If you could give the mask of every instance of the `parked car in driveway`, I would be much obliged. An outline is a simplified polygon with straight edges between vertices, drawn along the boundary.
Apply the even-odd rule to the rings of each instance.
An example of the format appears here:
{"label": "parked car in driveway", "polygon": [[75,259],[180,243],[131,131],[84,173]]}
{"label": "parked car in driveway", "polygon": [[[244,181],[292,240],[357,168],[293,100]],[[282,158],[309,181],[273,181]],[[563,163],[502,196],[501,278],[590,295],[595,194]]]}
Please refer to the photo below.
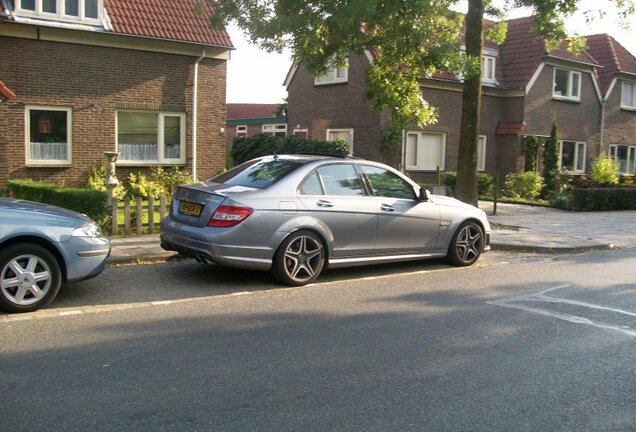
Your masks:
{"label": "parked car in driveway", "polygon": [[161,244],[163,248],[207,262],[247,269],[270,270],[280,282],[290,285],[301,285],[315,281],[323,269],[348,266],[442,257],[447,257],[454,265],[465,266],[475,263],[483,251],[488,250],[491,228],[483,211],[452,198],[432,195],[397,170],[382,164],[360,159],[302,155],[274,155],[251,160],[206,181],[179,187],[174,192],[169,215],[161,221]]}
{"label": "parked car in driveway", "polygon": [[52,301],[58,293],[63,282],[72,282],[87,279],[98,275],[104,270],[106,259],[110,252],[110,244],[108,239],[102,236],[99,226],[87,216],[55,206],[23,200],[7,198],[0,198],[0,308],[10,312],[27,312],[37,310]]}

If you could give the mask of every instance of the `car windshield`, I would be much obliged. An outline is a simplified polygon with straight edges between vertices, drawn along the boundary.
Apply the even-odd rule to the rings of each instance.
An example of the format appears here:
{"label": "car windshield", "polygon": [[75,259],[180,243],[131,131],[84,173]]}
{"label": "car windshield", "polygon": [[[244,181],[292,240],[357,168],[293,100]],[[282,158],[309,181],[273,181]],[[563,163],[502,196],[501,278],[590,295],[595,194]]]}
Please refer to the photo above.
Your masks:
{"label": "car windshield", "polygon": [[210,181],[235,186],[241,186],[262,189],[266,188],[275,183],[289,174],[305,163],[304,161],[294,160],[269,159],[255,162],[248,162],[240,165],[224,173],[210,179]]}

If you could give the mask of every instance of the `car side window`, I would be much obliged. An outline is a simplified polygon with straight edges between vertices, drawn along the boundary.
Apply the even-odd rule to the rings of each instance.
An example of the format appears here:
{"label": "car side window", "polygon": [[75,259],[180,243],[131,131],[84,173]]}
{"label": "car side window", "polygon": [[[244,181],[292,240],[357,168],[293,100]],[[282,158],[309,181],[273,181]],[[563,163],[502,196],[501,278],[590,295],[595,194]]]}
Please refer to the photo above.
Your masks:
{"label": "car side window", "polygon": [[308,176],[301,185],[299,190],[301,194],[306,195],[323,195],[323,191],[318,174],[315,172]]}
{"label": "car side window", "polygon": [[413,187],[406,181],[394,173],[385,169],[373,166],[365,165],[361,166],[363,172],[369,181],[374,196],[407,199],[415,199],[415,193]]}
{"label": "car side window", "polygon": [[317,171],[324,186],[326,195],[343,196],[360,196],[364,195],[363,188],[354,166],[350,164],[336,164],[320,167]]}

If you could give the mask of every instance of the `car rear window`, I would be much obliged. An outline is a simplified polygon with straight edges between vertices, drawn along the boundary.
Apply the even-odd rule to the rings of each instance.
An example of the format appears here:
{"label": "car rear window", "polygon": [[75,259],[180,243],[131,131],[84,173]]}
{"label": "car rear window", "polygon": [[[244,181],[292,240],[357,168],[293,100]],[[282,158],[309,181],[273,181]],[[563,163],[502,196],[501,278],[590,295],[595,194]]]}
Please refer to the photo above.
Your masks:
{"label": "car rear window", "polygon": [[263,189],[277,182],[304,164],[304,161],[295,160],[267,159],[269,160],[253,161],[244,163],[224,173],[214,177],[210,180],[217,183],[222,183],[228,185],[249,187]]}

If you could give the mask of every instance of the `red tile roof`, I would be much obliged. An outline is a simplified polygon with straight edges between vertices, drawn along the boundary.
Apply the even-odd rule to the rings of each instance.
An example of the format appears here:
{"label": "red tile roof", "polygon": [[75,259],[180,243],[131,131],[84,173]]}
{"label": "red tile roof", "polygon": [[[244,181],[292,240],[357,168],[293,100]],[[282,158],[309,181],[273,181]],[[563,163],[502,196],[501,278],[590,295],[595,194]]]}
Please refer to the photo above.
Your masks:
{"label": "red tile roof", "polygon": [[[229,36],[225,30],[212,29],[208,19],[209,13],[213,11],[214,3],[210,0],[104,0],[104,5],[113,28],[113,32],[122,34],[187,42],[208,45],[232,48],[233,46]],[[198,3],[201,3],[203,12],[200,16],[195,13],[195,5]]]}
{"label": "red tile roof", "polygon": [[600,89],[602,94],[605,95],[613,79],[618,73],[623,72],[631,74],[636,74],[636,57],[632,54],[613,38],[607,34],[587,35],[588,51],[603,68],[597,71]]}
{"label": "red tile roof", "polygon": [[582,63],[594,65],[598,64],[593,57],[586,52],[575,55],[567,51],[567,42],[563,43],[558,49],[548,52],[544,38],[537,37],[532,28],[533,22],[532,16],[516,19],[508,20],[508,33],[500,52],[503,64],[505,87],[510,88],[521,88],[526,86],[539,65],[547,56]]}
{"label": "red tile roof", "polygon": [[0,82],[0,95],[2,95],[5,99],[10,100],[11,100],[15,99],[16,95],[1,81]]}
{"label": "red tile roof", "polygon": [[262,118],[275,117],[278,104],[237,104],[227,103],[227,120],[238,119]]}

